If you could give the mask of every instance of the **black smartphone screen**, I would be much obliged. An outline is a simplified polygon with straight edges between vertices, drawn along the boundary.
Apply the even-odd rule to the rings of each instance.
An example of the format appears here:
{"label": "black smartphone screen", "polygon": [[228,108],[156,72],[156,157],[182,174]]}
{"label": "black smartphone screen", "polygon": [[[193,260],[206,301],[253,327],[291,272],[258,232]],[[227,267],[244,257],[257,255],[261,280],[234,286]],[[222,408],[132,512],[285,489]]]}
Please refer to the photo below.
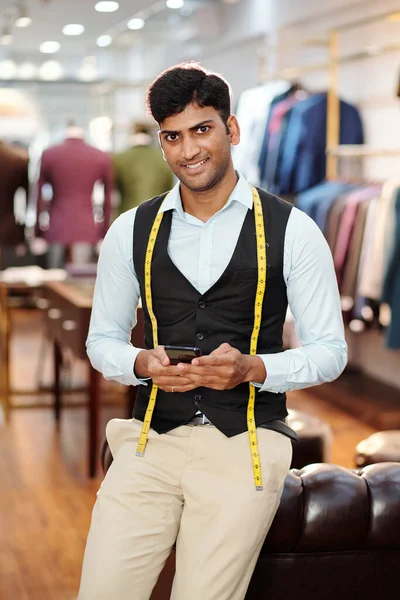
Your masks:
{"label": "black smartphone screen", "polygon": [[180,362],[189,363],[193,360],[191,359],[201,356],[202,354],[200,349],[196,347],[186,346],[179,346],[165,345],[164,347],[167,355],[170,359],[170,365],[176,365]]}

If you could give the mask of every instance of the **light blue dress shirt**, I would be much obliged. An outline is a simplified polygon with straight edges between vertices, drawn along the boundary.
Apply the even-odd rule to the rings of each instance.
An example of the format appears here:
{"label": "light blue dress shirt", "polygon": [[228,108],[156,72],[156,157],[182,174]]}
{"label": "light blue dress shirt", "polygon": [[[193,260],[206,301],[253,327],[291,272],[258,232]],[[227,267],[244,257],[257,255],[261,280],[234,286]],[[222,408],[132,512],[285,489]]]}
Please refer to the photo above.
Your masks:
{"label": "light blue dress shirt", "polygon": [[[260,390],[277,393],[304,388],[332,380],[339,376],[347,363],[347,346],[345,341],[339,296],[331,253],[319,227],[304,213],[293,207],[287,225],[284,243],[284,280],[286,284],[289,306],[296,322],[296,332],[302,346],[275,354],[259,355],[265,364],[267,377]],[[128,385],[146,384],[134,376],[135,360],[141,349],[133,347],[130,342],[131,331],[136,322],[136,311],[140,295],[139,283],[133,264],[133,232],[136,212],[136,207],[120,215],[110,228],[104,240],[100,253],[87,346],[87,351],[93,367],[103,373],[104,377]],[[224,207],[205,223],[183,211],[178,182],[162,205],[160,211],[173,210],[168,252],[175,265],[202,295],[214,284],[226,268],[232,256],[247,212],[253,205],[251,188],[243,176],[239,175],[238,183]]]}

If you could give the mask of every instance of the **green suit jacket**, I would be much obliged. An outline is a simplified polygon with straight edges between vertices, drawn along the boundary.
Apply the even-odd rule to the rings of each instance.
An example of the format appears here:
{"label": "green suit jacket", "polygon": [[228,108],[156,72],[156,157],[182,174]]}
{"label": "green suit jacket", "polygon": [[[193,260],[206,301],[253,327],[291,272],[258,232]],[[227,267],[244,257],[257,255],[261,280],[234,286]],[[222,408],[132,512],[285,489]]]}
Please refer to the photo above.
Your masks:
{"label": "green suit jacket", "polygon": [[151,146],[141,145],[137,145],[127,150],[113,155],[113,161],[115,181],[115,185],[119,192],[121,197],[121,202],[118,210],[119,214],[137,206],[144,201],[161,194],[171,189],[173,185],[173,175],[167,164],[163,159],[160,149]]}

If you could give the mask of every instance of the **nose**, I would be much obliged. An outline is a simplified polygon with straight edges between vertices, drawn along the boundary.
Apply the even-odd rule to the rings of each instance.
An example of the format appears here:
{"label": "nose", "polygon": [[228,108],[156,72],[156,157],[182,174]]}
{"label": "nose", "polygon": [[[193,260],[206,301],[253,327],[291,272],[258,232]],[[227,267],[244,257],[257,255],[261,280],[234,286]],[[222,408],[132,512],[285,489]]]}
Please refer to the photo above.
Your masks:
{"label": "nose", "polygon": [[191,136],[184,136],[182,143],[182,159],[189,162],[199,154],[200,148],[198,144],[196,139]]}

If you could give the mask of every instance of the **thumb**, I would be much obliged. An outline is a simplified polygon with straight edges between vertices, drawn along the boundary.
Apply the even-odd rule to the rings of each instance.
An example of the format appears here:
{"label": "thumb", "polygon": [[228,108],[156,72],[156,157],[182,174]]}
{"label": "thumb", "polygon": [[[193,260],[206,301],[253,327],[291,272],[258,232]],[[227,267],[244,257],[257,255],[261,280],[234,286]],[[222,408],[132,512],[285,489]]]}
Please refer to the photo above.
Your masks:
{"label": "thumb", "polygon": [[169,366],[170,364],[170,360],[168,356],[165,351],[165,349],[163,345],[157,346],[154,351],[155,355],[159,360],[163,366]]}
{"label": "thumb", "polygon": [[211,352],[210,356],[216,356],[220,355],[225,354],[232,351],[233,349],[233,347],[229,345],[231,344],[225,343],[221,344],[221,345]]}

